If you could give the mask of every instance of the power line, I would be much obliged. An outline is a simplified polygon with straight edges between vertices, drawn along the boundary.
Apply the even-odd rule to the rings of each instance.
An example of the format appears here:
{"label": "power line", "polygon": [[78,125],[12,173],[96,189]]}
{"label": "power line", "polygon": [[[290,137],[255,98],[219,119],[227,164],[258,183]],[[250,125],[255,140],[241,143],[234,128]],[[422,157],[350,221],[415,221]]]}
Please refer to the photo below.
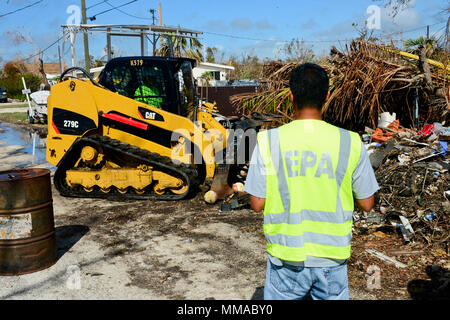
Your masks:
{"label": "power line", "polygon": [[114,7],[111,9],[106,10],[96,14],[91,17],[89,17],[89,20],[93,21],[96,20],[96,16],[103,14],[108,12],[130,4],[139,1],[137,0],[133,0],[131,1],[130,1],[122,5],[115,7]]}
{"label": "power line", "polygon": [[[285,43],[290,43],[291,41],[282,40],[268,39],[263,39],[255,38],[240,36],[225,34],[211,32],[203,31],[203,33],[232,38],[239,39],[257,41],[265,41]],[[45,48],[38,53],[31,56],[27,58],[20,60],[22,63],[29,60],[48,50],[58,43],[65,36],[62,36]],[[336,39],[334,40],[300,40],[306,43],[323,43],[342,42],[346,42],[354,39]],[[390,36],[399,33],[407,33],[415,31],[422,29],[427,26],[423,26],[421,27],[408,30],[401,32],[397,32],[387,35]],[[123,5],[122,6],[138,1],[135,0]],[[429,26],[441,25],[443,23],[437,23],[435,24]],[[41,0],[31,5],[33,5],[43,1]],[[401,40],[390,40],[393,41],[403,41]],[[108,0],[103,1],[107,2]],[[63,53],[64,55],[67,53]]]}
{"label": "power line", "polygon": [[152,18],[139,17],[128,13],[122,10],[115,7],[111,4],[107,1],[109,0],[104,0],[105,4],[106,3],[114,9],[128,16],[133,17],[138,19],[147,20],[152,20]]}
{"label": "power line", "polygon": [[38,0],[40,1],[37,1],[31,4],[16,10],[0,15],[0,18],[13,14],[26,9],[36,5],[44,1],[42,0]]}
{"label": "power line", "polygon": [[[226,34],[216,33],[212,32],[202,31],[202,33],[207,34],[209,34],[238,39],[248,40],[257,41],[277,42],[282,43],[290,43],[291,41],[284,40],[270,39],[253,38],[249,37],[239,36]],[[340,42],[340,41],[344,42],[354,40],[352,39],[345,39],[325,40],[303,40],[303,39],[299,41],[301,41],[307,43],[325,43]]]}
{"label": "power line", "polygon": [[427,25],[412,29],[404,31],[399,31],[388,34],[384,37],[389,37],[393,35],[399,35],[421,30],[427,27],[428,26],[432,27],[438,25],[445,23],[446,22],[440,22],[431,25]]}
{"label": "power line", "polygon": [[[204,34],[208,34],[237,39],[256,41],[278,42],[281,43],[290,43],[291,41],[271,39],[253,38],[244,36],[240,36],[227,34],[217,33],[206,31],[202,31]],[[347,42],[352,40],[354,39],[337,39],[333,40],[300,40],[306,43],[324,43],[343,42]],[[395,32],[388,34],[383,37],[389,37],[393,35],[402,34],[408,33],[420,30],[427,27],[428,26],[423,26],[421,27],[420,27],[408,30]],[[429,25],[430,27],[442,24],[442,22],[440,22],[435,24]],[[391,40],[394,41],[403,41],[401,40]]]}
{"label": "power line", "polygon": [[262,39],[240,36],[225,34],[211,32],[203,31],[201,32],[205,34],[210,34],[219,36],[237,39],[247,40],[258,41],[277,42],[290,42],[288,41],[281,40],[267,39]]}
{"label": "power line", "polygon": [[57,40],[51,44],[44,49],[43,50],[39,50],[39,53],[33,55],[27,58],[18,61],[23,62],[28,61],[33,58],[41,54],[42,54],[49,49],[59,42],[59,41],[63,39],[64,35],[60,37]]}
{"label": "power line", "polygon": [[108,1],[106,0],[104,0],[96,4],[90,6],[86,8],[86,10],[90,9],[106,2]]}

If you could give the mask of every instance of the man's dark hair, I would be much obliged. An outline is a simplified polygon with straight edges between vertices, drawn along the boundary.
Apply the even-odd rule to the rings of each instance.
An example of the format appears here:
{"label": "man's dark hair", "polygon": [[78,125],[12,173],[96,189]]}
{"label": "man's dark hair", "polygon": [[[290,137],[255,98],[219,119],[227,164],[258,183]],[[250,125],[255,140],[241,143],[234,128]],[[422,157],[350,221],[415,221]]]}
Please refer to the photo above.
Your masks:
{"label": "man's dark hair", "polygon": [[317,64],[307,63],[301,65],[292,71],[290,81],[290,88],[294,97],[294,104],[299,109],[306,107],[314,107],[321,111],[326,99],[329,89],[329,78],[325,70]]}

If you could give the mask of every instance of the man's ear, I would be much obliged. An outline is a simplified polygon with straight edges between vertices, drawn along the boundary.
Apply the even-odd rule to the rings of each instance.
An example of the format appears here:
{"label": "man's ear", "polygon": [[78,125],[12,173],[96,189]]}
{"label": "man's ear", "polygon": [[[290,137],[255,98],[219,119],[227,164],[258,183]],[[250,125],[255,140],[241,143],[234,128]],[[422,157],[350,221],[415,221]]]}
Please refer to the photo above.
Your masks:
{"label": "man's ear", "polygon": [[294,97],[292,92],[290,89],[289,94],[290,92],[290,98],[293,103],[294,101]]}
{"label": "man's ear", "polygon": [[329,92],[331,91],[328,91],[327,96],[325,102],[325,103],[329,101],[331,93]]}

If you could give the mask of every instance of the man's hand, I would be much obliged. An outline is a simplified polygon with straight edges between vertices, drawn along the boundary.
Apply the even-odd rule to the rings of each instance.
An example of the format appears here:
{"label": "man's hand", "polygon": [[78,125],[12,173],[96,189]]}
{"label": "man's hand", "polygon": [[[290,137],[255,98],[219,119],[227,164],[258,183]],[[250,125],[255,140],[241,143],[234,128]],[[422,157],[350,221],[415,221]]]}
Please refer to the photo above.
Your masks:
{"label": "man's hand", "polygon": [[370,212],[372,209],[374,205],[374,196],[369,197],[371,198],[363,199],[355,199],[355,201],[358,207],[362,210],[366,212]]}
{"label": "man's hand", "polygon": [[265,199],[263,198],[259,198],[254,196],[250,196],[250,200],[251,208],[257,213],[261,212],[264,208],[265,204]]}

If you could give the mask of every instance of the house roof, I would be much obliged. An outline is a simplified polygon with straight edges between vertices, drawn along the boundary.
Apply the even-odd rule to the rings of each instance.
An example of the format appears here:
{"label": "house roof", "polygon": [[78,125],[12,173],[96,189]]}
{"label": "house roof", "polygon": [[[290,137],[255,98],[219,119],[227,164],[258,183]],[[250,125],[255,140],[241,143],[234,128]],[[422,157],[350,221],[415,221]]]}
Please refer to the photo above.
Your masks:
{"label": "house roof", "polygon": [[203,67],[216,68],[232,70],[234,70],[236,69],[232,66],[225,65],[219,64],[210,63],[206,62],[200,62],[197,67]]}
{"label": "house roof", "polygon": [[[59,63],[44,63],[44,72],[47,74],[60,74],[61,72],[61,68]],[[26,70],[31,73],[36,74],[40,74],[39,69],[39,64],[38,62],[34,62],[32,63],[24,63]],[[67,69],[67,65],[65,65],[65,69]]]}

